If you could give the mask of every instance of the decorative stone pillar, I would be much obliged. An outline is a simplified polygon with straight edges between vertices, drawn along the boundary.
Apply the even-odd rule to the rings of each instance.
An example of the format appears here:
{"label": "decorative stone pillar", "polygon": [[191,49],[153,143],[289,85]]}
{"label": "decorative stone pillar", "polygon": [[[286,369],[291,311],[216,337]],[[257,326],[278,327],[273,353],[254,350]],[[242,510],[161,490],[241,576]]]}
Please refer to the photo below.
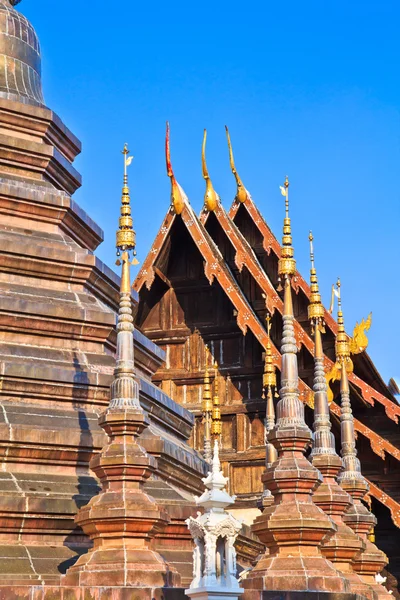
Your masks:
{"label": "decorative stone pillar", "polygon": [[337,288],[338,306],[338,331],[335,344],[337,365],[340,370],[341,381],[340,385],[341,397],[341,451],[343,467],[338,480],[343,489],[349,493],[353,500],[343,517],[344,522],[360,537],[365,546],[353,559],[353,569],[369,587],[373,589],[375,598],[389,600],[390,595],[384,586],[376,582],[375,575],[381,571],[388,561],[386,555],[381,551],[368,539],[368,535],[376,523],[376,518],[362,502],[362,500],[368,491],[368,484],[362,475],[360,462],[357,455],[354,431],[354,420],[351,407],[349,383],[348,378],[348,370],[352,370],[352,362],[350,356],[349,338],[345,332],[340,290],[340,280],[338,280]]}
{"label": "decorative stone pillar", "polygon": [[321,542],[336,531],[337,527],[313,501],[312,494],[322,480],[320,473],[305,457],[305,452],[311,441],[311,432],[304,420],[304,403],[299,399],[297,349],[294,335],[291,278],[296,274],[296,265],[293,255],[290,221],[288,213],[288,191],[289,183],[287,179],[281,190],[286,199],[286,215],[284,226],[282,257],[279,262],[279,275],[284,285],[284,303],[282,347],[282,362],[280,400],[277,405],[277,422],[275,428],[268,434],[268,439],[278,451],[278,458],[267,470],[262,479],[274,496],[274,504],[266,508],[253,524],[253,530],[270,551],[262,557],[243,583],[252,598],[254,590],[289,591],[327,591],[338,592],[347,591],[346,583],[333,566],[321,553]]}
{"label": "decorative stone pillar", "polygon": [[219,458],[219,444],[217,438],[214,443],[214,453],[212,463],[212,469],[203,481],[207,489],[200,498],[196,498],[196,504],[204,508],[204,514],[199,513],[196,518],[191,517],[186,521],[195,543],[193,558],[193,581],[185,593],[189,598],[199,600],[207,600],[212,598],[231,599],[237,599],[242,592],[236,577],[236,552],[234,546],[235,540],[241,528],[241,523],[231,515],[225,511],[226,507],[233,503],[235,498],[228,495],[225,487],[228,480],[222,474]]}
{"label": "decorative stone pillar", "polygon": [[111,398],[109,406],[99,419],[99,424],[109,436],[108,442],[100,454],[93,457],[90,466],[101,482],[102,491],[78,512],[75,521],[93,541],[93,548],[86,554],[81,556],[75,565],[70,568],[63,579],[63,585],[80,586],[124,586],[144,589],[149,588],[149,599],[153,588],[180,585],[180,575],[168,565],[158,553],[151,549],[151,540],[169,521],[167,513],[156,505],[155,500],[144,491],[143,484],[156,469],[156,460],[139,445],[137,437],[150,424],[139,403],[139,389],[134,370],[133,322],[131,302],[129,251],[134,251],[135,246],[126,169],[130,163],[126,146],[124,150],[125,170],[120,225],[117,235],[118,254],[122,251],[122,273],[120,293],[120,303],[117,327],[117,345],[115,374],[111,389]]}
{"label": "decorative stone pillar", "polygon": [[331,425],[323,356],[322,335],[325,331],[324,310],[321,300],[314,260],[313,237],[310,231],[310,246],[311,268],[310,286],[311,292],[308,314],[313,331],[315,343],[314,364],[314,383],[313,388],[314,396],[314,443],[311,455],[311,462],[321,473],[323,477],[323,482],[316,490],[313,495],[313,500],[333,521],[337,527],[337,531],[322,544],[321,550],[323,555],[328,558],[349,582],[351,592],[362,594],[372,599],[373,591],[353,570],[352,561],[358,552],[365,548],[365,543],[343,522],[343,515],[352,503],[352,497],[337,484],[337,478],[342,466],[342,462],[336,451],[334,435],[331,431]]}

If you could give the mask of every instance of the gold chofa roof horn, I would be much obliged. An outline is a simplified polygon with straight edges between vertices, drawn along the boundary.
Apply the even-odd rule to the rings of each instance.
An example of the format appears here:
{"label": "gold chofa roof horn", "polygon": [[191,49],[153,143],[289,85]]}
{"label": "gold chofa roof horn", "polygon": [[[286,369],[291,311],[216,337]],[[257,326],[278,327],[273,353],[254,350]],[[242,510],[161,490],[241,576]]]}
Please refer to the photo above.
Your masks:
{"label": "gold chofa roof horn", "polygon": [[205,128],[204,131],[202,149],[202,173],[204,178],[206,182],[206,189],[204,198],[204,202],[205,208],[209,211],[214,211],[218,204],[218,198],[211,181],[209,176],[207,167],[206,162],[206,146],[207,132]]}
{"label": "gold chofa roof horn", "polygon": [[237,186],[237,192],[235,198],[238,202],[244,203],[250,195],[246,188],[244,186],[236,170],[233,154],[229,131],[227,126],[225,126],[229,152],[230,164],[232,172],[236,180]]}

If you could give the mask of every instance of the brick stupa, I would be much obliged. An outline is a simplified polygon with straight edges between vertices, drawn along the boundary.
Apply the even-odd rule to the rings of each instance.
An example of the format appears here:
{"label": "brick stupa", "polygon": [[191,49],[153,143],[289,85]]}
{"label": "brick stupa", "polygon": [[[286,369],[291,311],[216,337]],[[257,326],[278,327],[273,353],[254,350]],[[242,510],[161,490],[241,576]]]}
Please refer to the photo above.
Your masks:
{"label": "brick stupa", "polygon": [[[39,41],[32,24],[7,0],[0,0],[0,369],[1,373],[0,450],[0,549],[1,595],[6,595],[3,586],[25,586],[23,594],[30,595],[29,585],[59,586],[61,576],[91,545],[91,541],[73,521],[77,511],[99,492],[98,481],[88,467],[91,457],[100,452],[108,438],[98,423],[98,416],[108,407],[115,363],[116,336],[115,325],[119,302],[120,278],[94,255],[103,238],[103,230],[77,205],[72,196],[81,184],[81,177],[72,164],[81,150],[80,142],[43,100],[40,66],[41,59]],[[139,443],[150,455],[157,458],[157,473],[145,481],[144,488],[169,515],[170,520],[152,541],[152,546],[180,571],[183,586],[189,584],[192,577],[192,540],[184,520],[197,511],[192,497],[200,488],[205,465],[199,454],[188,445],[194,422],[193,416],[152,383],[151,378],[165,359],[165,352],[135,328],[135,372],[139,388],[140,403],[150,424],[141,433]],[[253,556],[259,552],[256,542],[244,540],[242,547]],[[90,193],[87,189],[84,202],[91,204]],[[18,597],[24,597],[18,587]]]}

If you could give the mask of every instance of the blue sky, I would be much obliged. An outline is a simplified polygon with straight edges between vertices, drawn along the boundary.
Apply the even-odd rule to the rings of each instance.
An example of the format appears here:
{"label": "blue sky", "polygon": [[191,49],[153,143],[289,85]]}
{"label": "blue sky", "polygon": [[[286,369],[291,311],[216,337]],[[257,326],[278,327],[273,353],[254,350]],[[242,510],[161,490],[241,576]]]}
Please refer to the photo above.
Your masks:
{"label": "blue sky", "polygon": [[230,205],[236,190],[229,166],[223,125],[230,127],[238,172],[278,238],[281,234],[283,203],[278,188],[287,172],[291,181],[291,207],[297,263],[304,274],[308,274],[308,232],[311,227],[315,238],[316,264],[326,305],[329,301],[329,285],[341,275],[346,326],[350,334],[355,321],[373,312],[369,352],[385,379],[400,375],[397,344],[400,337],[398,257],[399,199],[399,108],[400,98],[398,26],[400,6],[395,0],[336,1],[282,2],[159,2],[72,2],[65,0],[25,0],[17,7],[34,23],[42,44],[44,92],[47,104],[83,142],[83,150],[75,165],[83,176],[83,187],[74,197],[105,231],[105,240],[96,253],[111,267],[115,261],[114,240],[118,217],[122,168],[120,151],[127,140],[136,159],[129,170],[139,257],[143,261],[169,205],[169,182],[165,173],[164,148],[165,120],[171,122],[171,150],[174,170],[197,212],[201,208],[204,191],[200,158],[203,127],[208,129],[208,165],[211,178],[226,207]]}

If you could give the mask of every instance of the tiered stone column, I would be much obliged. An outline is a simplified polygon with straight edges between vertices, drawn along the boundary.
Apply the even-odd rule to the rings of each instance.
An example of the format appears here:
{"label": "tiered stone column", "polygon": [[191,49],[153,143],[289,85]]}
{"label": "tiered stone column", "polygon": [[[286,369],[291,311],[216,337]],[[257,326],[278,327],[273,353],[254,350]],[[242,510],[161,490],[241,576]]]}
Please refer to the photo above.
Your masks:
{"label": "tiered stone column", "polygon": [[296,266],[293,254],[290,221],[288,214],[288,180],[281,192],[286,196],[286,215],[284,226],[282,257],[279,263],[279,274],[284,284],[284,302],[280,401],[277,405],[277,425],[267,437],[278,451],[278,458],[267,470],[262,479],[274,495],[274,504],[266,508],[253,524],[253,530],[266,545],[270,553],[262,557],[244,582],[245,589],[249,591],[249,597],[255,597],[251,590],[309,591],[347,591],[345,581],[320,551],[322,541],[333,534],[338,528],[313,501],[312,494],[322,480],[320,473],[305,457],[305,452],[311,441],[311,432],[304,420],[304,403],[299,399],[297,352],[296,341],[294,336],[291,279],[296,273]]}
{"label": "tiered stone column", "polygon": [[99,419],[99,423],[109,436],[108,442],[100,454],[91,459],[90,467],[101,481],[102,491],[77,513],[76,522],[93,541],[93,548],[72,566],[63,579],[63,585],[76,586],[123,586],[141,588],[140,595],[145,598],[152,598],[154,588],[180,584],[180,575],[166,563],[158,553],[151,549],[151,540],[168,522],[168,516],[143,489],[143,484],[156,469],[156,460],[139,445],[137,439],[140,433],[150,424],[140,405],[138,384],[134,374],[133,321],[131,303],[129,251],[135,248],[127,183],[126,168],[130,163],[126,158],[127,152],[125,147],[125,172],[120,225],[117,235],[117,247],[122,253],[122,272],[117,330],[117,350],[115,376],[111,388],[111,398],[109,406]]}
{"label": "tiered stone column", "polygon": [[331,517],[337,527],[337,531],[328,539],[322,543],[321,551],[324,556],[329,559],[349,582],[351,591],[372,598],[372,589],[354,572],[351,561],[365,546],[361,539],[343,522],[343,515],[352,503],[352,498],[337,484],[337,478],[342,466],[342,462],[336,451],[334,435],[331,431],[331,427],[327,387],[325,376],[322,342],[322,334],[325,330],[324,315],[314,261],[313,237],[310,231],[311,276],[310,281],[311,294],[308,314],[314,334],[315,343],[314,366],[314,443],[311,455],[311,462],[321,473],[323,477],[323,482],[315,491],[313,497],[315,504]]}
{"label": "tiered stone column", "polygon": [[360,462],[357,456],[354,431],[354,420],[351,407],[350,394],[347,369],[351,367],[351,362],[348,336],[346,336],[340,296],[340,282],[338,282],[339,305],[338,314],[338,331],[336,341],[336,357],[341,369],[341,450],[343,467],[338,480],[343,489],[349,493],[353,501],[343,517],[344,521],[361,539],[366,546],[353,559],[353,569],[369,587],[373,589],[375,597],[381,600],[388,600],[391,596],[384,586],[376,582],[375,577],[384,567],[388,561],[387,556],[368,539],[368,535],[376,523],[376,518],[362,502],[369,488],[365,479],[362,475]]}

